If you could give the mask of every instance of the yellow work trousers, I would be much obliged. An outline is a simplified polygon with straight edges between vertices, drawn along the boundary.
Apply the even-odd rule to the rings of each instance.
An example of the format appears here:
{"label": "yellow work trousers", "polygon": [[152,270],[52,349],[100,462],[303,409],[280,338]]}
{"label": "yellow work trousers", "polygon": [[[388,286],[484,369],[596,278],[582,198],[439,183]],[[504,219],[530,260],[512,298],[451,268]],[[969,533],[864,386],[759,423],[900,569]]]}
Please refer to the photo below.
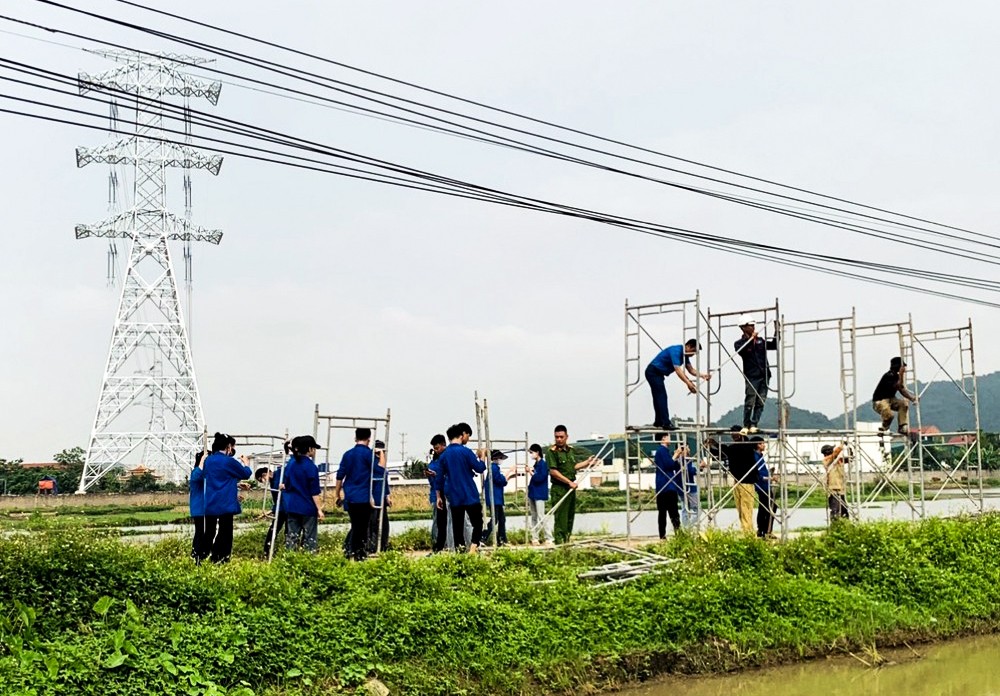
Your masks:
{"label": "yellow work trousers", "polygon": [[736,484],[734,487],[734,498],[738,513],[741,530],[745,533],[754,534],[753,517],[753,513],[755,505],[754,484]]}
{"label": "yellow work trousers", "polygon": [[873,408],[880,416],[882,420],[882,427],[888,429],[892,422],[895,414],[898,413],[898,429],[904,429],[908,428],[908,409],[909,405],[906,400],[891,398],[873,402]]}

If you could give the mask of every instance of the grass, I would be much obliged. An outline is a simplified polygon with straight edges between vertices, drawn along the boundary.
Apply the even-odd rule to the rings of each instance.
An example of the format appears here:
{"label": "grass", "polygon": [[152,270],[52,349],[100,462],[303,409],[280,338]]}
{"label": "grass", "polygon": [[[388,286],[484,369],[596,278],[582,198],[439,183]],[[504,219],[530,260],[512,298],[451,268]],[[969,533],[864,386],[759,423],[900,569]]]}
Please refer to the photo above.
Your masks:
{"label": "grass", "polygon": [[[188,540],[170,540],[153,547],[130,547],[97,532],[54,530],[0,539],[0,588],[6,600],[0,615],[0,681],[8,693],[216,694],[284,696],[352,692],[368,678],[378,677],[395,693],[470,694],[569,693],[607,689],[664,672],[705,673],[998,628],[1000,618],[1000,515],[909,523],[837,524],[829,531],[776,545],[730,534],[710,533],[705,539],[681,536],[649,548],[680,560],[668,572],[614,588],[577,581],[580,571],[618,558],[613,552],[568,548],[546,553],[505,549],[483,557],[447,555],[415,558],[392,552],[360,564],[343,560],[340,535],[323,534],[319,555],[283,553],[270,565],[256,561],[264,530],[238,537],[234,561],[227,566],[194,566],[187,557]],[[416,531],[392,540],[397,547],[427,541]]]}

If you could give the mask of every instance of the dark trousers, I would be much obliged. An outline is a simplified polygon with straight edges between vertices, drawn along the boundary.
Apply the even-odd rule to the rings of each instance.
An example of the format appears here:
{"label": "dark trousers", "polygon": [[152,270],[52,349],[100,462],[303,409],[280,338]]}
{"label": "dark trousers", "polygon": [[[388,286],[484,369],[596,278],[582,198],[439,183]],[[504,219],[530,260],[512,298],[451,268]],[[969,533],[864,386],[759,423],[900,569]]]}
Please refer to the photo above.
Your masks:
{"label": "dark trousers", "polygon": [[773,533],[773,527],[777,506],[776,502],[772,496],[772,489],[768,486],[757,486],[756,489],[758,497],[757,530],[757,536],[763,538]]}
{"label": "dark trousers", "polygon": [[759,423],[768,391],[768,381],[766,376],[753,376],[745,378],[745,396],[743,422],[744,427],[757,427]]}
{"label": "dark trousers", "polygon": [[366,556],[367,539],[369,526],[374,509],[368,502],[363,503],[349,503],[347,509],[351,525],[350,533],[351,537],[351,543],[350,547],[351,557],[355,560],[363,560]]}
{"label": "dark trousers", "polygon": [[469,543],[477,546],[481,544],[483,527],[483,513],[481,503],[471,505],[459,506],[455,505],[451,506],[453,535],[456,549],[466,546],[464,522],[467,514],[472,527],[472,537]]}
{"label": "dark trousers", "polygon": [[288,513],[285,540],[286,550],[291,551],[301,549],[315,553],[318,549],[318,517],[314,515],[304,515],[292,513]]}
{"label": "dark trousers", "polygon": [[[572,534],[575,518],[576,495],[575,490],[561,484],[553,484],[551,488],[551,498],[553,514],[553,539],[556,544],[568,543]],[[570,496],[568,500],[561,502],[566,496]]]}
{"label": "dark trousers", "polygon": [[234,515],[211,516],[205,515],[205,537],[204,542],[210,550],[209,559],[212,563],[225,563],[229,561],[232,553],[233,539],[233,525]]}
{"label": "dark trousers", "polygon": [[277,541],[278,535],[286,525],[287,519],[287,514],[283,511],[276,513],[272,521],[264,541],[263,555],[265,559],[270,558],[272,544],[272,540]]}
{"label": "dark trousers", "polygon": [[676,491],[663,490],[657,493],[656,497],[658,529],[660,539],[666,538],[666,520],[668,513],[674,531],[676,532],[680,526],[680,520],[678,502],[678,495]]}
{"label": "dark trousers", "polygon": [[660,427],[664,427],[670,423],[670,418],[667,391],[664,380],[668,375],[652,365],[648,365],[645,370],[645,377],[650,387],[653,401],[654,411],[654,418],[653,425]]}
{"label": "dark trousers", "polygon": [[432,551],[437,552],[444,550],[447,542],[448,513],[447,508],[443,509],[439,509],[435,506],[433,510],[433,522],[432,526],[433,538],[433,544]]}
{"label": "dark trousers", "polygon": [[842,492],[831,492],[828,497],[828,502],[831,520],[842,519],[848,519],[849,515],[846,500]]}
{"label": "dark trousers", "polygon": [[506,545],[508,542],[506,532],[506,523],[504,506],[494,506],[493,515],[484,533],[487,541],[493,532],[495,519],[496,525],[496,537],[495,541],[496,545]]}
{"label": "dark trousers", "polygon": [[205,516],[191,517],[194,527],[194,535],[192,545],[192,557],[197,564],[208,558],[211,552],[211,539],[207,534],[206,528],[207,526]]}

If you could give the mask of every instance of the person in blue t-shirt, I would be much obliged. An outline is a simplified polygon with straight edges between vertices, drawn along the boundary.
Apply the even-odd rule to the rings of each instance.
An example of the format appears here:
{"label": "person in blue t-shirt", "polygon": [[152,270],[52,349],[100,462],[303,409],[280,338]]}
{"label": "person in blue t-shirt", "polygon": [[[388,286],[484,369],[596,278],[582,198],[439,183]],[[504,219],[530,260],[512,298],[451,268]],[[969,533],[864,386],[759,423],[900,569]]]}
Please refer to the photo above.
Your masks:
{"label": "person in blue t-shirt", "polygon": [[483,513],[480,494],[475,481],[476,475],[485,472],[486,463],[480,459],[484,453],[475,453],[466,446],[472,434],[471,427],[466,423],[460,423],[450,427],[447,432],[450,443],[441,456],[441,479],[436,481],[438,509],[444,509],[446,498],[452,514],[452,528],[456,549],[466,546],[464,525],[466,517],[471,521],[472,530],[468,553],[476,553],[481,542],[483,527]]}
{"label": "person in blue t-shirt", "polygon": [[686,445],[680,444],[671,455],[669,447],[671,442],[669,433],[665,432],[659,435],[660,445],[654,453],[656,503],[658,515],[658,530],[660,539],[666,539],[666,519],[669,513],[670,520],[675,534],[680,527],[680,519],[678,507],[679,496],[683,494],[683,481],[681,473],[681,463],[686,452]]}
{"label": "person in blue t-shirt", "polygon": [[751,438],[751,442],[755,448],[755,459],[757,470],[757,478],[754,485],[758,497],[757,534],[758,538],[773,538],[773,527],[777,506],[773,496],[771,485],[771,478],[766,459],[766,443],[762,437],[755,436]]}
{"label": "person in blue t-shirt", "polygon": [[691,366],[689,358],[702,348],[696,339],[690,339],[683,345],[671,346],[659,352],[645,369],[645,377],[650,387],[655,414],[653,424],[646,426],[639,426],[640,429],[656,429],[671,430],[675,429],[670,416],[668,398],[664,379],[674,372],[686,384],[690,393],[697,393],[697,387],[688,375],[707,380],[711,377],[708,373],[700,374]]}
{"label": "person in blue t-shirt", "polygon": [[282,480],[282,506],[286,512],[287,520],[285,539],[286,550],[304,549],[311,552],[318,551],[318,522],[324,518],[318,468],[315,463],[315,454],[320,447],[311,434],[293,438],[291,443],[292,455],[285,465]]}
{"label": "person in blue t-shirt", "polygon": [[499,450],[491,450],[491,485],[485,488],[485,500],[487,509],[492,509],[490,521],[484,533],[484,537],[489,540],[494,529],[494,519],[496,522],[496,537],[495,542],[497,546],[503,546],[507,544],[504,491],[508,481],[500,467],[500,462],[509,458]]}
{"label": "person in blue t-shirt", "polygon": [[529,448],[529,456],[532,460],[528,470],[529,476],[527,487],[528,510],[530,515],[530,527],[532,543],[551,541],[553,537],[551,516],[545,517],[545,505],[549,498],[549,467],[543,456],[543,451],[540,445],[532,444]]}
{"label": "person in blue t-shirt", "polygon": [[197,565],[210,556],[211,549],[211,540],[206,541],[207,533],[205,515],[205,491],[203,461],[205,451],[199,451],[195,458],[195,466],[189,477],[189,512],[194,528],[194,532],[191,555]]}
{"label": "person in blue t-shirt", "polygon": [[430,458],[426,471],[429,485],[429,500],[432,511],[432,521],[431,534],[433,542],[432,549],[434,553],[440,552],[445,548],[448,534],[448,509],[438,509],[436,503],[437,499],[435,485],[436,478],[440,473],[440,457],[447,445],[447,440],[443,434],[436,434],[430,441],[431,450],[429,454]]}
{"label": "person in blue t-shirt", "polygon": [[371,482],[375,459],[375,455],[370,446],[372,429],[363,427],[355,429],[355,446],[343,454],[336,476],[336,499],[338,505],[343,504],[348,512],[351,526],[350,531],[351,538],[350,553],[354,560],[363,560],[367,555],[366,544],[370,522],[374,511],[371,498]]}
{"label": "person in blue t-shirt", "polygon": [[234,516],[242,513],[238,493],[239,482],[250,479],[252,474],[245,456],[239,461],[232,456],[235,451],[235,439],[223,433],[215,433],[211,454],[204,458],[205,524],[205,544],[210,546],[209,560],[214,563],[224,563],[229,561],[232,552]]}

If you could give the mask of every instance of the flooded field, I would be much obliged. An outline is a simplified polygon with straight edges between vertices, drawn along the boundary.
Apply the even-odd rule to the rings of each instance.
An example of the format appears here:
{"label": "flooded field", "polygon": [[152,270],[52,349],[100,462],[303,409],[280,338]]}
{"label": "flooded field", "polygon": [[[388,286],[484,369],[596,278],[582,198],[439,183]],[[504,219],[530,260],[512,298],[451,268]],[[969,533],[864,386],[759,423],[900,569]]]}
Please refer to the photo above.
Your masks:
{"label": "flooded field", "polygon": [[620,692],[629,696],[812,696],[819,694],[826,696],[1000,696],[1000,671],[996,668],[1000,653],[1000,635],[959,640],[926,646],[915,646],[913,651],[901,649],[882,656],[890,659],[887,664],[878,668],[867,668],[860,660],[871,661],[871,654],[859,654],[858,659],[844,657],[719,677],[671,678],[645,686]]}

